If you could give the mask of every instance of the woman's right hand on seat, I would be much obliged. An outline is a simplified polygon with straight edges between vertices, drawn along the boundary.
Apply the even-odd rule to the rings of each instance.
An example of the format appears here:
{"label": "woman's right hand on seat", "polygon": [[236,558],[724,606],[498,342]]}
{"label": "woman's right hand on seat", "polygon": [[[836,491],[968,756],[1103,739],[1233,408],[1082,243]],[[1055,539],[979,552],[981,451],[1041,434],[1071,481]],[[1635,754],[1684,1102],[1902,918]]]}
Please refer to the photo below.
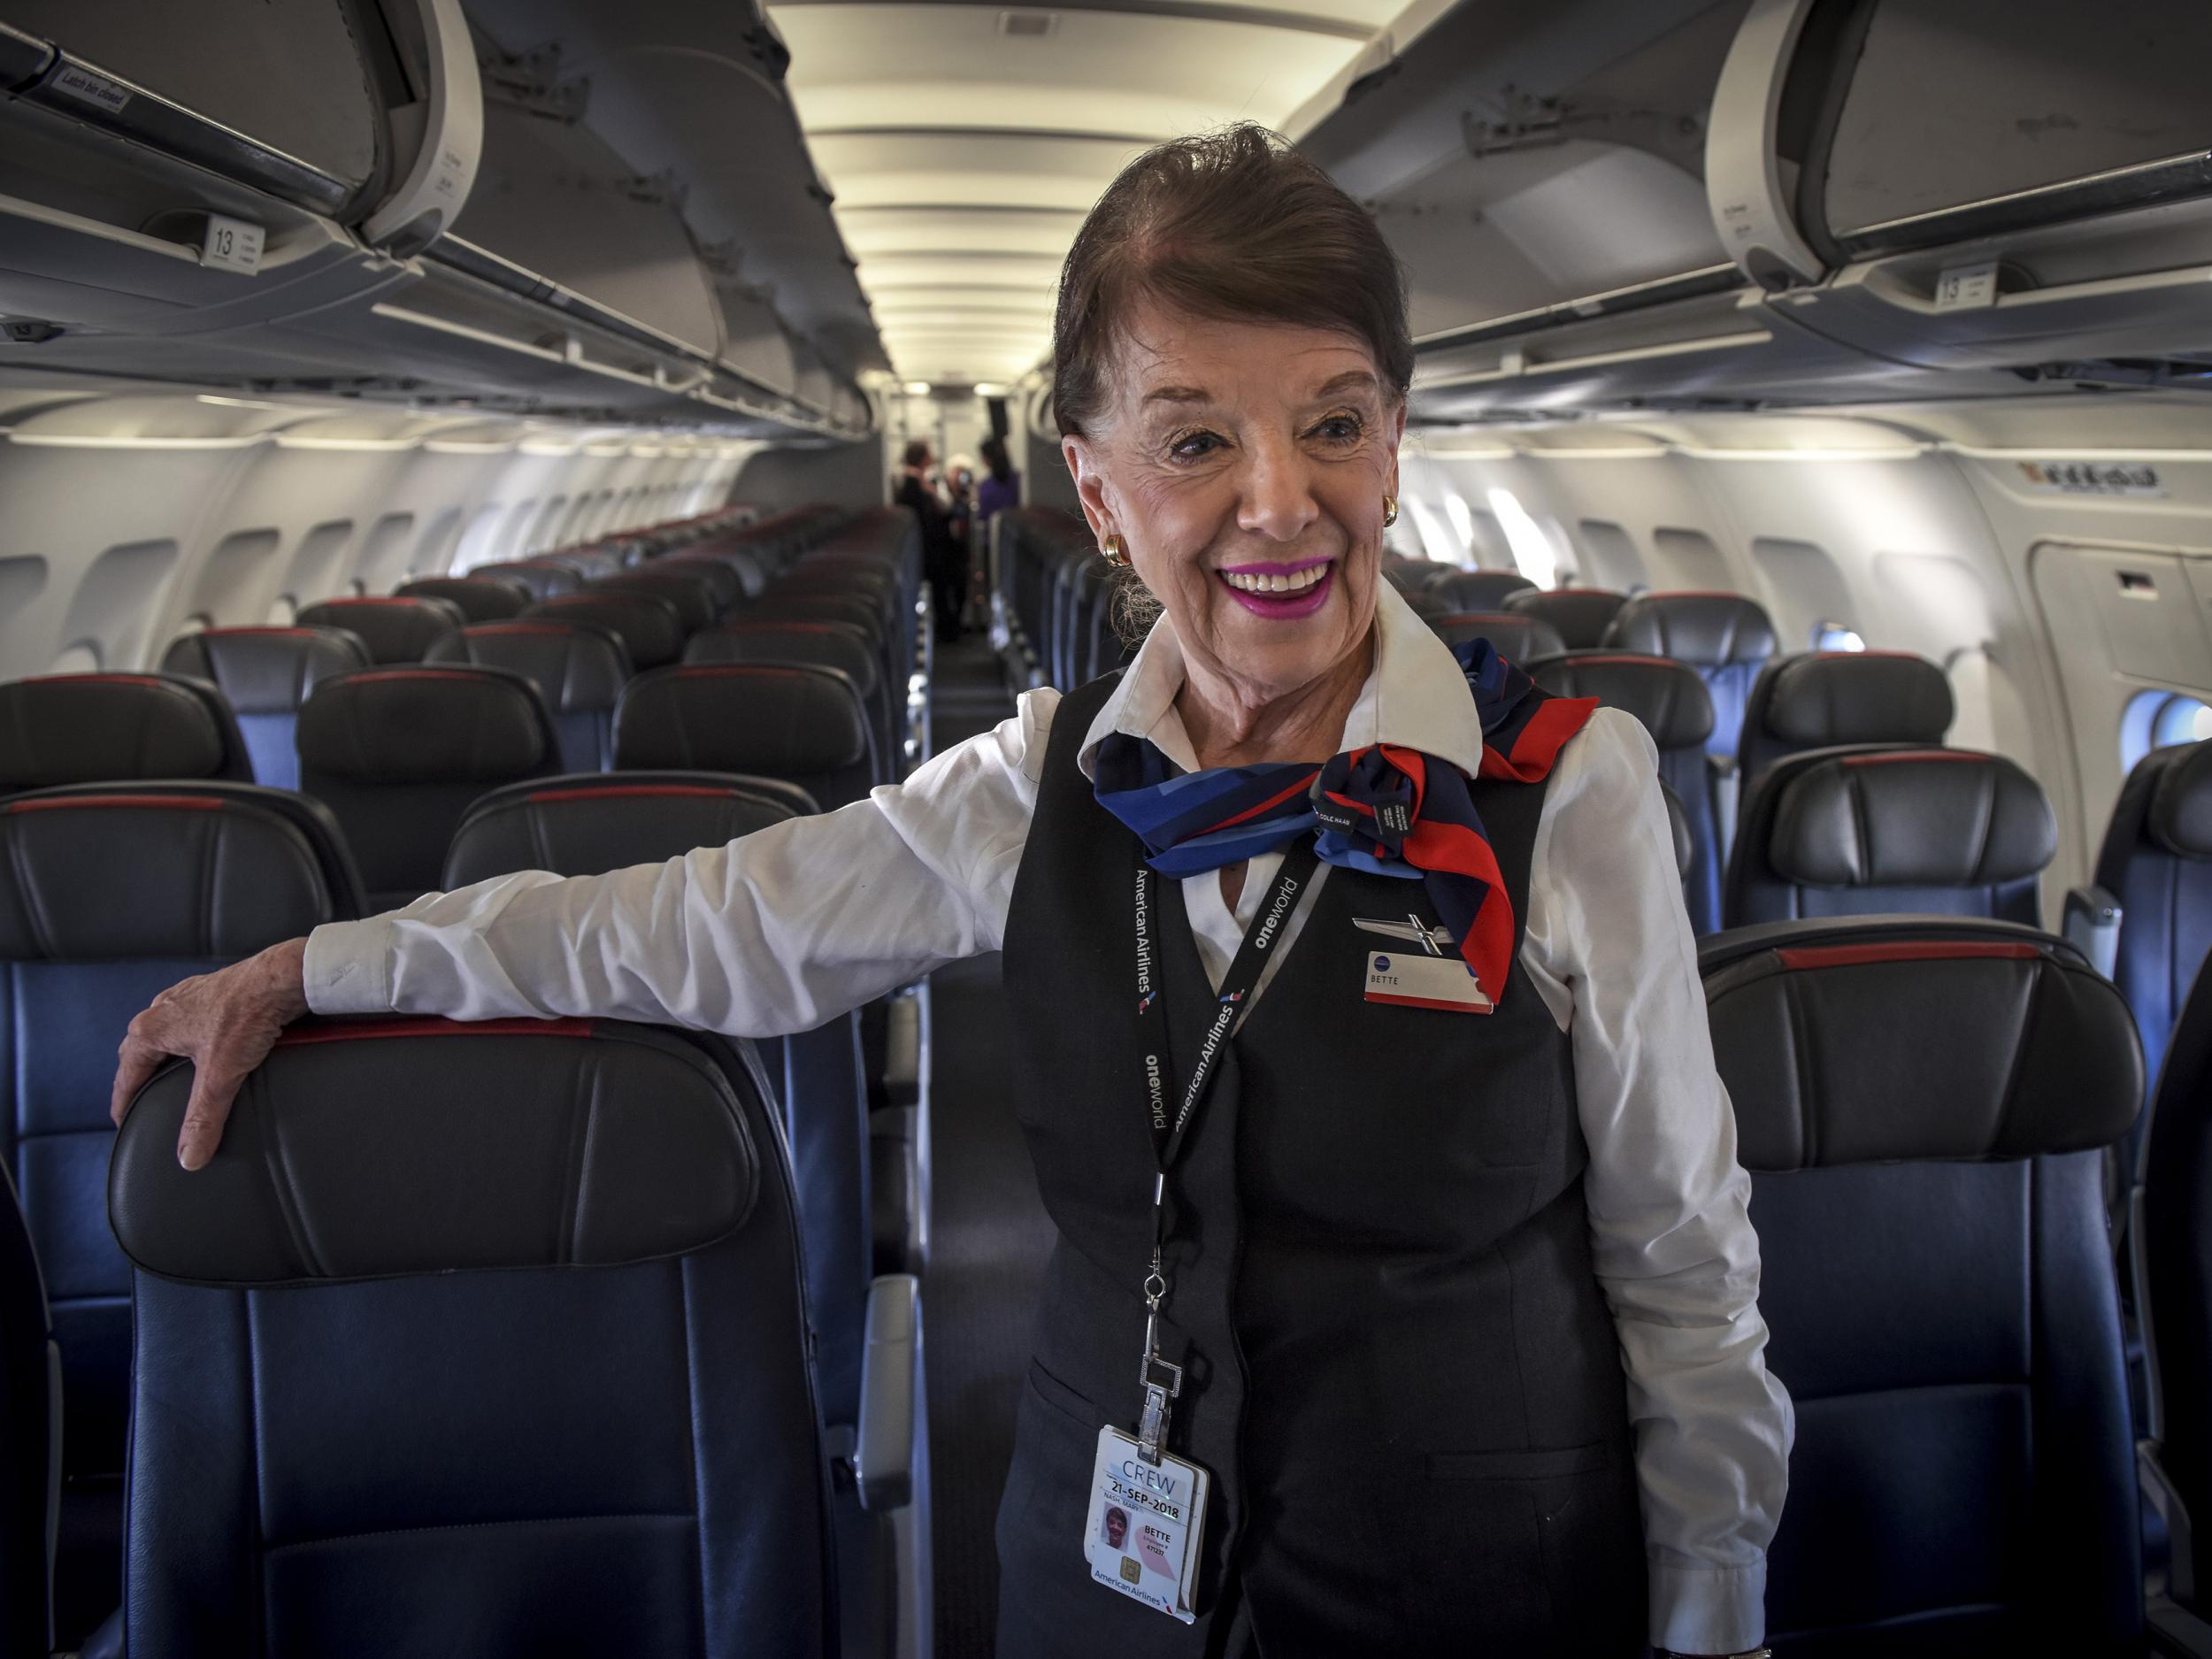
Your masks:
{"label": "woman's right hand on seat", "polygon": [[188,1171],[205,1166],[218,1147],[238,1088],[271,1051],[286,1025],[310,1012],[303,987],[304,938],[282,942],[219,972],[186,979],[160,993],[131,1023],[119,1048],[110,1115],[119,1126],[137,1091],[173,1057],[193,1061],[195,1076],[178,1145],[179,1162]]}

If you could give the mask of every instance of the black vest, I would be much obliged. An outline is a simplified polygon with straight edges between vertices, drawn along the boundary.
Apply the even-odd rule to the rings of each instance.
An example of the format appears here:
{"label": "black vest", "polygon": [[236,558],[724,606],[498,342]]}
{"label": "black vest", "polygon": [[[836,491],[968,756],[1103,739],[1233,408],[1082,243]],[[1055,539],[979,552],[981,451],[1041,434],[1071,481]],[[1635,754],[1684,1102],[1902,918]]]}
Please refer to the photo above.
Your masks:
{"label": "black vest", "polygon": [[[1000,1523],[1001,1656],[1218,1654],[1234,1601],[1268,1659],[1368,1655],[1605,1658],[1642,1652],[1645,1559],[1617,1338],[1591,1263],[1571,1047],[1517,960],[1494,1013],[1465,1016],[1364,1002],[1365,962],[1390,943],[1353,924],[1427,909],[1418,884],[1333,868],[1297,939],[1237,1034],[1170,1181],[1172,1222],[1164,1355],[1187,1366],[1169,1446],[1212,1474],[1198,1624],[1191,1629],[1090,1580],[1081,1546],[1098,1429],[1136,1423],[1154,1160],[1138,1038],[1133,897],[1139,841],[1097,803],[1075,759],[1112,682],[1094,681],[1059,705],[1004,938],[1004,980],[1015,1034],[1015,1101],[1059,1238],[1049,1263]],[[1156,881],[1155,962],[1167,1010],[1169,1098],[1179,1094],[1215,1005],[1175,880]],[[1473,784],[1520,926],[1543,785]]]}

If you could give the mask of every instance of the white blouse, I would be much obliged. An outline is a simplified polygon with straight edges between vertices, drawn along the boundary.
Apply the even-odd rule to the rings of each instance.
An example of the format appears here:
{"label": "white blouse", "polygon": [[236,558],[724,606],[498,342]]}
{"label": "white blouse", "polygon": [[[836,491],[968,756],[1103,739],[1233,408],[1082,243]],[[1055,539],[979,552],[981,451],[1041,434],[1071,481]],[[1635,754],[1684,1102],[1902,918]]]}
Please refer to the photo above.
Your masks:
{"label": "white blouse", "polygon": [[[1655,1646],[1696,1654],[1733,1654],[1763,1640],[1765,1555],[1786,1494],[1793,1415],[1786,1392],[1763,1363],[1767,1331],[1756,1308],[1760,1262],[1728,1100],[1717,1072],[1651,739],[1631,715],[1602,709],[1559,756],[1537,827],[1521,964],[1572,1046],[1596,1271],[1619,1332],[1636,1439]],[[591,879],[525,872],[419,899],[396,912],[316,929],[306,949],[309,1004],[322,1015],[397,1011],[466,1018],[594,1014],[762,1037],[807,1030],[948,963],[1000,948],[1059,694],[1041,689],[1022,696],[1017,715],[838,812],[788,821],[723,846]],[[1379,591],[1377,662],[1346,724],[1345,748],[1380,741],[1417,749],[1477,772],[1482,748],[1469,688],[1451,653],[1386,584]],[[1174,705],[1184,667],[1171,627],[1156,626],[1085,738],[1082,769],[1110,730],[1145,735],[1185,770],[1197,764]],[[1214,873],[1187,879],[1183,896],[1202,961],[1217,986],[1280,860],[1255,858],[1233,912]],[[1310,883],[1267,971],[1291,948],[1320,882]]]}

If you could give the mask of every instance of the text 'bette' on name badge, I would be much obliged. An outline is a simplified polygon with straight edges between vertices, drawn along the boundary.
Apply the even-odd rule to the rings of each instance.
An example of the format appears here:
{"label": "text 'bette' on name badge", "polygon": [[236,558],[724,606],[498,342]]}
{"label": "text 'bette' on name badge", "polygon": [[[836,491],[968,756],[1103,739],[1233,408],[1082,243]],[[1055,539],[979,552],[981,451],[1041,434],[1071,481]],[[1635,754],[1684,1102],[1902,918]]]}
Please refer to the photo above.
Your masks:
{"label": "text 'bette' on name badge", "polygon": [[1464,960],[1457,956],[1434,957],[1414,954],[1369,952],[1366,956],[1365,998],[1366,1002],[1453,1012],[1488,1014],[1495,1004],[1484,994]]}

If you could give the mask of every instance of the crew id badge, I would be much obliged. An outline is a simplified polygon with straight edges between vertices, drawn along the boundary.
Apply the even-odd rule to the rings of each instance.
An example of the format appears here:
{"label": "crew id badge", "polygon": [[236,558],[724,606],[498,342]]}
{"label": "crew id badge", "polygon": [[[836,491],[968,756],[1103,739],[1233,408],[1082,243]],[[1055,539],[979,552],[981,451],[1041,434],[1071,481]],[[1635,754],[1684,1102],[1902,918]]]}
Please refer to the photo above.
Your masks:
{"label": "crew id badge", "polygon": [[1463,1013],[1489,1014],[1494,1006],[1459,956],[1434,956],[1396,951],[1386,952],[1369,951],[1366,957],[1365,1001],[1371,1002]]}
{"label": "crew id badge", "polygon": [[1194,1622],[1193,1580],[1199,1563],[1209,1479],[1205,1470],[1164,1454],[1157,1466],[1143,1460],[1136,1438],[1110,1425],[1101,1429],[1084,1549],[1094,1579],[1190,1624]]}

